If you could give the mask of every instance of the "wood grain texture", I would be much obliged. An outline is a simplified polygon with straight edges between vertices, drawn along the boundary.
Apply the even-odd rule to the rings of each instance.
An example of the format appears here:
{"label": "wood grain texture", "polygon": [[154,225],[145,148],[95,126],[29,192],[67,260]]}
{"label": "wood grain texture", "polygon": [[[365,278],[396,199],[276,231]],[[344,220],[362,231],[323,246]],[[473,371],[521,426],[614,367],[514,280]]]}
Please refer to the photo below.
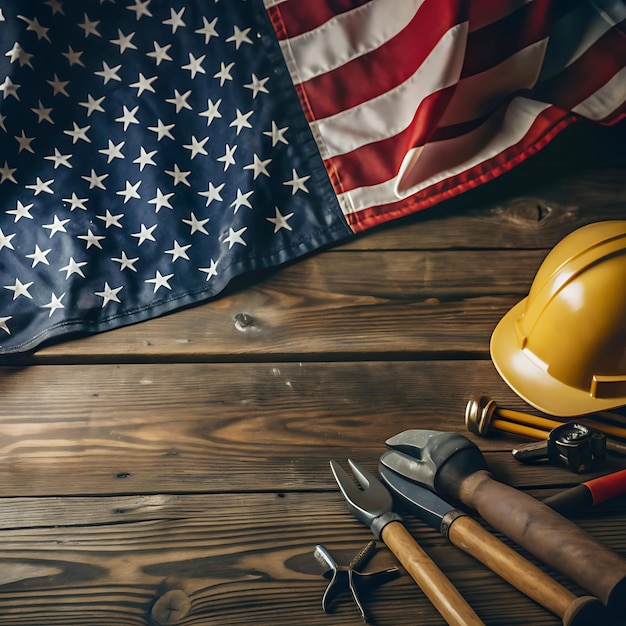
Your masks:
{"label": "wood grain texture", "polygon": [[[356,610],[344,596],[330,618],[321,611],[321,596],[327,582],[312,555],[314,543],[322,543],[344,564],[370,536],[369,531],[355,523],[338,492],[312,496],[296,492],[279,497],[274,494],[120,497],[50,499],[44,508],[37,499],[3,500],[2,507],[11,506],[16,518],[36,514],[40,527],[2,529],[0,551],[0,624],[145,624],[154,603],[169,590],[180,589],[192,600],[187,624],[211,624],[294,623],[298,618],[309,624],[356,624],[360,621]],[[445,565],[446,574],[488,624],[499,624],[511,609],[519,612],[509,623],[522,625],[529,614],[536,619],[532,623],[549,625],[559,623],[551,617],[429,529],[409,519],[409,528],[432,558]],[[373,590],[366,598],[369,612],[386,624],[385,617],[393,614],[394,624],[414,624],[417,619],[434,626],[444,622],[405,572],[399,579]],[[382,542],[367,569],[372,571],[397,562]],[[404,604],[412,606],[410,616],[393,610]],[[492,593],[498,593],[499,601],[493,603]]]}
{"label": "wood grain texture", "polygon": [[[192,601],[186,624],[295,624],[298,620],[317,625],[361,623],[357,611],[345,595],[337,602],[332,617],[321,611],[321,596],[327,583],[313,554],[314,545],[321,542],[344,565],[371,536],[370,530],[355,522],[338,490],[316,493],[270,493],[38,498],[1,498],[4,522],[12,518],[13,526],[0,529],[0,624],[99,624],[144,625],[154,603],[170,589],[182,589]],[[420,522],[406,515],[406,526],[487,624],[537,624],[555,626],[559,621]],[[435,626],[445,623],[406,573],[399,578],[371,591],[366,597],[367,607],[377,623],[414,624],[416,620]],[[626,541],[619,529],[619,510],[594,522],[594,526],[613,549],[626,553]],[[385,545],[379,542],[376,554],[365,570],[372,571],[398,563]]]}
{"label": "wood grain texture", "polygon": [[[543,258],[558,240],[581,225],[600,219],[626,219],[624,123],[617,128],[600,130],[582,125],[503,178],[454,200],[278,270],[236,282],[222,298],[173,315],[92,337],[50,346],[0,366],[0,626],[154,626],[168,622],[186,626],[354,626],[363,623],[348,594],[339,597],[330,616],[323,613],[320,602],[327,582],[312,550],[321,542],[343,566],[371,537],[371,532],[354,519],[334,482],[328,460],[352,458],[373,472],[388,437],[411,427],[464,432],[464,407],[471,394],[489,394],[503,407],[535,413],[501,380],[489,358],[488,341],[498,319],[525,295]],[[558,626],[560,620],[398,506],[407,528],[487,626]],[[494,477],[542,500],[583,479],[562,468],[519,464],[510,452],[522,439],[502,432],[483,438],[467,435],[481,447]],[[445,622],[404,570],[400,578],[363,592],[367,612],[377,626],[441,626]],[[626,556],[626,499],[621,497],[581,515],[575,522],[619,555]],[[398,564],[390,550],[380,541],[368,572]],[[521,550],[533,563],[575,595],[583,591]],[[605,468],[584,478],[625,467],[625,458],[612,456]],[[515,547],[511,540],[495,532],[506,545]]]}
{"label": "wood grain texture", "polygon": [[[386,439],[402,430],[419,427],[464,431],[463,412],[468,397],[476,390],[492,393],[503,405],[522,406],[498,376],[490,361],[444,361],[410,362],[379,361],[347,363],[174,364],[44,366],[0,369],[0,482],[4,495],[185,492],[261,489],[281,490],[290,488],[325,489],[333,485],[327,460],[353,455],[374,463],[383,450]],[[521,465],[509,454],[517,439],[500,437],[480,439],[468,434],[484,449],[503,452],[490,461],[498,476],[521,486],[544,484],[545,466]],[[571,473],[555,468],[549,478],[572,482]]]}
{"label": "wood grain texture", "polygon": [[[325,354],[350,359],[360,352],[418,353],[459,353],[468,351],[486,356],[488,339],[497,320],[526,293],[539,266],[549,249],[571,231],[596,220],[619,219],[626,215],[626,194],[623,183],[623,169],[594,169],[603,158],[598,157],[581,172],[570,151],[559,161],[562,150],[570,147],[566,141],[563,148],[549,149],[493,183],[405,220],[374,230],[345,244],[274,271],[236,281],[223,296],[207,304],[116,331],[44,348],[26,362],[98,361],[177,360],[208,361],[289,356],[295,358]],[[617,146],[624,132],[622,126],[611,142],[605,137],[597,141]],[[472,333],[465,332],[466,323],[472,324]],[[589,131],[579,130],[583,140]]]}
{"label": "wood grain texture", "polygon": [[[82,340],[48,347],[39,351],[34,359],[39,363],[84,360],[144,361],[158,359],[208,361],[259,358],[302,358],[319,355],[348,359],[360,354],[389,353],[452,353],[472,352],[487,355],[489,337],[498,319],[527,292],[535,272],[545,255],[545,251],[491,252],[410,252],[406,251],[341,253],[333,251],[313,257],[291,266],[249,288],[210,304]],[[465,324],[472,324],[472,333],[467,332]]]}

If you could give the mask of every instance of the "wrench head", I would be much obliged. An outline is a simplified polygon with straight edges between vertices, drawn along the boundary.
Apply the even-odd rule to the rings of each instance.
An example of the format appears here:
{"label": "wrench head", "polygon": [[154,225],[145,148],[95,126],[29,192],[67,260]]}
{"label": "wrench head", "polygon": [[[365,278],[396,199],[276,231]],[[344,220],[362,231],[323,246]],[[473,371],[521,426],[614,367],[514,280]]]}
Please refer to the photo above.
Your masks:
{"label": "wrench head", "polygon": [[390,449],[381,456],[380,463],[401,475],[432,491],[455,494],[448,482],[457,483],[458,479],[481,469],[488,469],[486,462],[477,446],[463,435],[453,432],[414,429],[404,431],[388,439],[385,443]]}
{"label": "wrench head", "polygon": [[376,522],[381,516],[392,511],[392,496],[385,486],[376,477],[354,461],[348,458],[348,463],[357,482],[357,484],[336,461],[331,460],[330,465],[335,479],[353,515],[360,521],[372,529],[376,526]]}

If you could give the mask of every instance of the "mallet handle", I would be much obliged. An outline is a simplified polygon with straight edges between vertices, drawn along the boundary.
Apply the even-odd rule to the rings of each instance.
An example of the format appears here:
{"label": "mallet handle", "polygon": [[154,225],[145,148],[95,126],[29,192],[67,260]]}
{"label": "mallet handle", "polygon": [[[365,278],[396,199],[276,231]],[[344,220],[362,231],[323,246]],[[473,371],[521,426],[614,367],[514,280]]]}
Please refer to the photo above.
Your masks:
{"label": "mallet handle", "polygon": [[598,599],[591,596],[577,597],[546,573],[496,537],[475,520],[467,515],[461,515],[452,522],[448,530],[448,537],[452,544],[474,557],[517,589],[560,618],[565,626],[572,626],[578,623],[590,623],[589,618],[593,612],[597,619],[601,614],[602,606]]}
{"label": "mallet handle", "polygon": [[475,510],[493,527],[497,529],[551,567],[567,576],[611,608],[623,608],[626,596],[626,561],[576,525],[528,494],[496,481],[487,470],[479,470],[464,478],[456,488],[452,484],[450,493]]}
{"label": "mallet handle", "polygon": [[382,530],[381,537],[386,544],[449,625],[454,626],[485,626],[457,589],[426,553],[417,543],[401,522],[393,521],[386,525]]}

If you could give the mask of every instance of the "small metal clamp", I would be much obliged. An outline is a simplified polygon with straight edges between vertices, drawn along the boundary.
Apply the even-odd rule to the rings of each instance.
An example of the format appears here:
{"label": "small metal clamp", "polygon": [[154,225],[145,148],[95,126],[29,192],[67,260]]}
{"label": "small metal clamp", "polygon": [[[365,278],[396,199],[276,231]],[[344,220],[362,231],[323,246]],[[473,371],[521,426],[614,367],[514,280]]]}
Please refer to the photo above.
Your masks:
{"label": "small metal clamp", "polygon": [[368,621],[366,612],[359,596],[360,591],[367,586],[381,584],[399,575],[400,571],[398,567],[392,567],[381,571],[365,573],[356,569],[363,565],[371,558],[376,546],[376,541],[370,541],[358,552],[347,567],[338,565],[327,549],[321,545],[316,545],[314,551],[315,558],[329,569],[323,573],[324,577],[330,580],[322,599],[322,609],[328,614],[331,610],[331,605],[336,596],[345,591],[349,590],[364,622]]}

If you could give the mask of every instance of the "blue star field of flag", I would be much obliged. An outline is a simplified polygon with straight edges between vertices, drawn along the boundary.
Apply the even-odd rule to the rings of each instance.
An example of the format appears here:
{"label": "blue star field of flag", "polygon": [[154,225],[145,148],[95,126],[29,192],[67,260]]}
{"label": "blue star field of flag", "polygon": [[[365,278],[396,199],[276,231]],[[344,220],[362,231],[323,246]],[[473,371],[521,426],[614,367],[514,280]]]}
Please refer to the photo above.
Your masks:
{"label": "blue star field of flag", "polygon": [[51,0],[41,1],[13,0],[0,5],[0,353],[30,350],[46,340],[77,332],[97,332],[149,318],[214,297],[237,275],[280,264],[350,235],[285,66],[276,38],[260,0],[191,0],[169,3],[153,0]]}

